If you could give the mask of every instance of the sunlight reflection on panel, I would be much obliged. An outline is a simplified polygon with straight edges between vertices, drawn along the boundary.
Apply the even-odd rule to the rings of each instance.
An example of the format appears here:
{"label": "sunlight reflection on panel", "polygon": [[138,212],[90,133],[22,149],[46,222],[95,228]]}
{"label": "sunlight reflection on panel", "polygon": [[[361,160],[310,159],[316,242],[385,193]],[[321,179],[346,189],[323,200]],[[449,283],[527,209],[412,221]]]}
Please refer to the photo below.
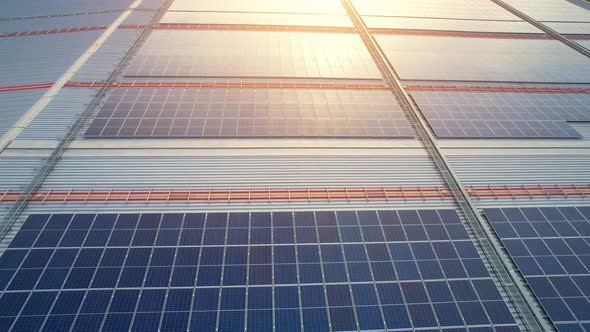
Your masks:
{"label": "sunlight reflection on panel", "polygon": [[333,33],[267,32],[237,31],[154,31],[126,72],[125,76],[166,76],[170,77],[205,76],[296,77],[373,78],[382,78],[370,55],[364,46],[359,36],[353,34]]}
{"label": "sunlight reflection on panel", "polygon": [[557,41],[549,40],[494,39],[393,35],[376,35],[377,40],[402,79],[450,80],[549,82],[587,82],[590,75],[590,65],[587,58]]}
{"label": "sunlight reflection on panel", "polygon": [[85,136],[118,137],[245,137],[251,136],[266,137],[299,137],[306,136],[335,137],[406,137],[413,136],[410,126],[392,95],[386,91],[311,90],[263,89],[115,89],[109,97],[87,131]]}
{"label": "sunlight reflection on panel", "polygon": [[[537,20],[565,21],[590,22],[590,11],[566,1],[544,0],[504,0],[505,2]],[[590,30],[585,32],[590,33]]]}
{"label": "sunlight reflection on panel", "polygon": [[[558,32],[562,34],[590,34],[590,23],[566,22],[544,22],[544,24]],[[580,41],[575,41],[578,42]]]}
{"label": "sunlight reflection on panel", "polygon": [[412,17],[434,17],[472,19],[490,19],[513,20],[519,20],[519,19],[488,0],[414,0],[410,1],[404,0],[352,0],[353,4],[361,15],[409,16]]}
{"label": "sunlight reflection on panel", "polygon": [[506,137],[515,138],[538,137],[556,137],[567,138],[580,137],[579,133],[570,126],[570,121],[590,121],[590,95],[582,94],[507,93],[426,91],[413,91],[412,95],[432,128],[438,137]]}
{"label": "sunlight reflection on panel", "polygon": [[347,15],[341,15],[313,14],[315,15],[275,13],[239,13],[197,12],[167,12],[159,23],[192,24],[238,24],[261,25],[301,26],[319,26],[342,27],[352,27],[353,25]]}
{"label": "sunlight reflection on panel", "polygon": [[540,30],[526,22],[498,21],[455,20],[453,19],[427,18],[386,17],[384,16],[364,16],[363,20],[369,28],[406,29],[433,30],[456,31],[485,32],[514,33],[542,33]]}
{"label": "sunlight reflection on panel", "polygon": [[218,0],[214,1],[208,0],[177,0],[171,5],[170,10],[175,11],[229,11],[252,12],[278,12],[289,13],[338,14],[346,14],[339,0],[299,0],[295,1],[291,0],[250,0],[246,1],[240,0]]}

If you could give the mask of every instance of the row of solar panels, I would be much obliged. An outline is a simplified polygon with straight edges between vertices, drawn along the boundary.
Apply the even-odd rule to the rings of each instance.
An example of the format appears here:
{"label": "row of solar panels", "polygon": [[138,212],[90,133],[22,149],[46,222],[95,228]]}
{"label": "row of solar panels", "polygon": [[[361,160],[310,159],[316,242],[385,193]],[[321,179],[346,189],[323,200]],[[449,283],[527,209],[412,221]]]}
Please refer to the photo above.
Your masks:
{"label": "row of solar panels", "polygon": [[[31,215],[0,259],[3,292],[0,298],[0,320],[4,329],[20,330],[24,329],[125,330],[210,330],[216,327],[220,330],[285,330],[334,331],[428,328],[479,331],[519,331],[514,318],[454,210],[401,210],[396,211],[167,214]],[[455,227],[462,232],[435,241],[407,238],[389,241],[384,237],[388,226],[430,226]],[[127,242],[110,243],[128,232],[135,238],[145,230],[155,230],[171,241],[143,243],[141,248]],[[270,244],[258,244],[259,234],[276,234],[277,229],[294,235],[285,243],[269,236]],[[347,228],[357,229],[359,239],[347,242],[343,234]],[[87,243],[93,232],[104,232],[106,241]],[[62,240],[38,246],[45,233]],[[243,244],[231,244],[232,232],[245,240]],[[336,238],[325,238],[321,235],[326,229],[335,234]],[[376,238],[365,237],[375,231],[382,235]],[[221,245],[216,244],[218,238],[224,239]],[[225,232],[225,236],[218,237],[218,231]]]}
{"label": "row of solar panels", "polygon": [[[47,328],[58,321],[66,327],[88,328],[88,314],[97,319],[95,329],[117,322],[125,328],[148,328],[135,317],[147,312],[153,312],[150,328],[169,323],[164,316],[175,314],[182,329],[200,326],[189,318],[209,312],[209,324],[229,324],[235,329],[242,329],[263,309],[270,322],[294,329],[324,330],[331,323],[332,330],[425,328],[491,328],[497,331],[518,330],[509,310],[454,210],[401,210],[395,211],[165,214],[31,215],[0,258],[1,287],[0,316],[4,326],[19,329],[27,322],[37,322]],[[551,319],[561,331],[586,331],[590,320],[590,207],[566,208],[525,208],[485,209],[486,216]],[[386,228],[396,226],[396,232],[407,234],[407,226],[440,226],[442,232],[452,226],[463,231],[436,239],[388,238]],[[357,239],[346,239],[347,227],[358,233]],[[282,310],[291,310],[291,320],[279,324],[287,313]],[[322,237],[325,230],[335,233],[336,237]],[[318,316],[310,319],[311,307]],[[505,231],[508,224],[514,231]]]}
{"label": "row of solar panels", "polygon": [[[241,89],[188,89],[118,88],[113,90],[85,133],[86,137],[250,137],[254,136],[291,137],[311,136],[322,137],[410,137],[414,135],[409,123],[391,93],[385,91],[278,89],[251,88]],[[568,122],[590,122],[590,94],[481,92],[435,92],[415,91],[411,93],[437,137],[487,137],[514,138],[541,137],[572,138],[581,136]]]}

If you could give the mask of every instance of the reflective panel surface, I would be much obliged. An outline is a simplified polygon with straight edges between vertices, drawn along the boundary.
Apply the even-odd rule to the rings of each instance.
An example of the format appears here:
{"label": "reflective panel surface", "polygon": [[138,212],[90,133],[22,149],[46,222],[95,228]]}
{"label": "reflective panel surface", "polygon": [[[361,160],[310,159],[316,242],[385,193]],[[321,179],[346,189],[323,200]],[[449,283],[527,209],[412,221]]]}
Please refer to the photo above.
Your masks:
{"label": "reflective panel surface", "polygon": [[382,91],[267,89],[133,89],[114,89],[85,134],[87,136],[112,137],[240,137],[257,136],[288,137],[311,136],[334,137],[404,137],[413,136],[410,126],[390,92]]}
{"label": "reflective panel surface", "polygon": [[339,0],[300,0],[296,1],[286,0],[250,0],[246,1],[236,0],[220,0],[216,1],[200,0],[175,0],[171,6],[169,11],[209,11],[232,12],[262,12],[285,13],[301,13],[324,14],[346,14],[346,13]]}
{"label": "reflective panel surface", "polygon": [[411,1],[399,0],[351,0],[357,10],[362,15],[388,16],[405,17],[418,17],[422,18],[426,17],[470,19],[520,20],[491,1],[481,0],[447,0],[443,1],[435,0],[415,0]]}
{"label": "reflective panel surface", "polygon": [[498,81],[531,82],[553,82],[586,83],[590,81],[590,63],[585,56],[555,40],[541,40],[474,38],[392,35],[375,35],[376,39],[402,79],[441,80]]}
{"label": "reflective panel surface", "polygon": [[238,76],[247,77],[290,77],[353,78],[381,78],[380,73],[358,35],[353,34],[339,33],[266,32],[262,31],[191,31],[172,30],[168,31],[154,31],[126,70],[125,76],[154,76],[177,77],[205,76],[214,77]]}
{"label": "reflective panel surface", "polygon": [[429,18],[394,17],[379,16],[364,16],[363,20],[369,28],[398,29],[432,30],[451,31],[484,32],[513,33],[543,33],[533,26],[526,22],[516,21],[497,21],[485,20],[487,21],[452,19]]}
{"label": "reflective panel surface", "polygon": [[578,1],[579,5],[574,4],[570,1],[540,0],[506,0],[505,2],[535,19],[543,21],[565,21],[590,22],[590,11],[583,8],[584,4],[583,1]]}
{"label": "reflective panel surface", "polygon": [[292,26],[311,26],[334,27],[352,27],[353,25],[347,15],[313,14],[272,13],[246,13],[242,12],[236,13],[220,12],[167,12],[160,21],[160,23],[189,24],[224,24],[267,25]]}
{"label": "reflective panel surface", "polygon": [[590,94],[522,93],[449,92],[433,92],[413,91],[412,95],[434,131],[438,137],[506,137],[516,138],[537,137],[580,137],[579,133],[571,127],[568,121],[590,121]]}

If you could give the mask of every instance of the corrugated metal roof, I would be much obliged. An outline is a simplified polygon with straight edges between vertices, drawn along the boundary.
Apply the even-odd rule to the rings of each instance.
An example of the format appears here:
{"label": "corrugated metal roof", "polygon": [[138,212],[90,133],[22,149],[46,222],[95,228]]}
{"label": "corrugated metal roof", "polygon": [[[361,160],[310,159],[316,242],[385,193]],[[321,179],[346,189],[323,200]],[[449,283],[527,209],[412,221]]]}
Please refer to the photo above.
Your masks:
{"label": "corrugated metal roof", "polygon": [[59,78],[72,63],[101,35],[103,31],[89,31],[83,32],[4,38],[0,39],[0,49],[3,57],[0,63],[0,85],[12,85],[38,83],[53,82]]}
{"label": "corrugated metal roof", "polygon": [[120,14],[120,12],[109,12],[105,13],[101,13],[76,15],[57,17],[44,17],[29,19],[0,20],[0,33],[23,32],[70,28],[97,26],[101,26],[108,25],[114,21]]}
{"label": "corrugated metal roof", "polygon": [[49,1],[29,0],[5,0],[0,3],[0,18],[28,17],[35,16],[41,16],[67,14],[74,13],[83,13],[99,11],[115,10],[126,9],[134,0],[103,0],[99,1],[93,0],[53,0]]}
{"label": "corrugated metal roof", "polygon": [[475,152],[471,155],[446,155],[457,174],[466,186],[498,186],[507,185],[511,186],[520,185],[574,185],[590,184],[590,155],[570,155],[563,153],[531,155],[482,155]]}
{"label": "corrugated metal roof", "polygon": [[31,122],[22,132],[17,138],[26,140],[33,139],[62,139],[66,135],[67,131],[90,102],[96,93],[96,89],[83,89],[85,88],[69,89],[66,88],[61,90],[49,104]]}
{"label": "corrugated metal roof", "polygon": [[[523,187],[533,189],[537,186],[559,186],[578,185],[585,186],[590,184],[590,154],[570,154],[557,152],[550,154],[508,154],[484,155],[474,152],[470,155],[446,155],[459,178],[466,187],[474,186],[479,187]],[[535,196],[523,194],[522,196],[508,196],[472,198],[478,207],[489,206],[505,206],[527,204],[541,206],[547,205],[590,204],[590,197],[575,195]]]}
{"label": "corrugated metal roof", "polygon": [[584,139],[590,139],[590,122],[571,122],[570,125],[577,131],[581,134]]}
{"label": "corrugated metal roof", "polygon": [[141,32],[139,29],[117,29],[106,41],[78,72],[73,78],[74,81],[103,81],[107,80],[109,76],[115,69],[125,54],[133,44]]}
{"label": "corrugated metal roof", "polygon": [[45,93],[46,89],[40,89],[38,90],[31,90],[7,92],[0,93],[0,137],[2,137],[39,98]]}
{"label": "corrugated metal roof", "polygon": [[15,190],[22,190],[34,176],[35,172],[42,164],[45,158],[38,156],[12,156],[0,155],[0,190],[4,191]]}
{"label": "corrugated metal roof", "polygon": [[242,156],[150,156],[147,152],[145,156],[64,156],[44,183],[42,190],[53,189],[145,189],[166,188],[170,189],[191,188],[221,188],[225,189],[254,188],[376,187],[420,186],[431,187],[444,185],[428,156],[395,155],[390,156],[356,155],[328,156],[323,155],[305,156],[268,156],[247,155]]}

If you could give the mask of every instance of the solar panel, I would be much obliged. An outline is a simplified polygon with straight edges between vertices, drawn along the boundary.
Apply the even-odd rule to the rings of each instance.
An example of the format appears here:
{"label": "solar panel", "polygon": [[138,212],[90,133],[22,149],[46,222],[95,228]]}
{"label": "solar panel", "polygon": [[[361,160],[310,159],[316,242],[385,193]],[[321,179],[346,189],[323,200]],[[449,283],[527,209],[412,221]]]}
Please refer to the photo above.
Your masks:
{"label": "solar panel", "polygon": [[377,35],[376,39],[401,79],[414,80],[467,81],[477,81],[551,83],[588,83],[590,65],[584,56],[556,40],[474,38],[408,35]]}
{"label": "solar panel", "polygon": [[442,137],[494,137],[529,138],[540,137],[573,138],[582,136],[572,127],[567,121],[590,121],[590,95],[584,94],[528,93],[495,93],[473,92],[435,92],[413,91],[412,95],[437,136]]}
{"label": "solar panel", "polygon": [[[498,331],[518,331],[517,325],[458,216],[454,210],[390,210],[386,211],[355,211],[223,213],[84,215],[31,215],[0,259],[0,319],[3,329],[15,328],[86,331],[99,330],[216,330],[224,331],[277,329],[282,331],[317,330],[410,330],[416,328],[453,328],[464,331],[472,327]],[[82,230],[83,243],[72,246],[63,244],[65,233]],[[45,247],[37,245],[47,232],[60,232],[57,246]],[[96,245],[88,242],[96,233],[108,232],[106,243]],[[158,245],[160,238],[176,238],[174,243]],[[109,244],[114,237],[120,237],[116,245]],[[153,234],[146,243],[145,233]]]}
{"label": "solar panel", "polygon": [[352,27],[353,25],[347,15],[321,14],[315,14],[311,15],[307,14],[271,13],[221,12],[167,12],[160,21],[160,23],[181,24],[226,24],[255,25],[312,27]]}
{"label": "solar panel", "polygon": [[156,30],[151,32],[150,36],[126,69],[124,76],[165,77],[283,77],[354,78],[383,78],[359,36],[345,33],[266,32],[262,31],[197,31],[175,30]]}
{"label": "solar panel", "polygon": [[545,208],[522,208],[484,209],[486,216],[531,288],[550,318],[556,325],[560,331],[586,331],[590,326],[590,207],[547,207]]}
{"label": "solar panel", "polygon": [[[423,34],[432,33],[432,30],[436,30],[445,31],[447,34],[456,33],[460,31],[471,32],[486,32],[509,33],[540,33],[540,31],[525,21],[505,21],[483,20],[467,20],[443,18],[433,18],[398,16],[363,16],[363,20],[369,29],[377,28],[382,29],[392,29],[392,32],[403,34],[405,30],[422,30]],[[387,30],[377,30],[381,33],[387,33]],[[413,31],[406,31],[407,34]]]}
{"label": "solar panel", "polygon": [[406,137],[413,136],[409,123],[392,95],[386,91],[278,89],[140,89],[134,88],[126,89],[118,88],[113,90],[85,133],[86,137],[229,137],[262,136],[283,137],[287,136],[358,137]]}
{"label": "solar panel", "polygon": [[303,0],[297,3],[294,3],[288,0],[255,0],[244,3],[237,1],[212,2],[204,0],[177,0],[170,6],[170,10],[176,12],[238,12],[242,13],[255,12],[286,13],[299,13],[330,14],[346,14],[346,13],[340,2],[336,0],[325,0],[320,2],[311,0]]}
{"label": "solar panel", "polygon": [[562,3],[556,3],[550,0],[535,1],[531,0],[507,0],[506,3],[512,6],[535,19],[539,21],[548,21],[583,22],[587,21],[588,13],[585,9],[589,8],[583,4],[585,3],[568,2]]}

